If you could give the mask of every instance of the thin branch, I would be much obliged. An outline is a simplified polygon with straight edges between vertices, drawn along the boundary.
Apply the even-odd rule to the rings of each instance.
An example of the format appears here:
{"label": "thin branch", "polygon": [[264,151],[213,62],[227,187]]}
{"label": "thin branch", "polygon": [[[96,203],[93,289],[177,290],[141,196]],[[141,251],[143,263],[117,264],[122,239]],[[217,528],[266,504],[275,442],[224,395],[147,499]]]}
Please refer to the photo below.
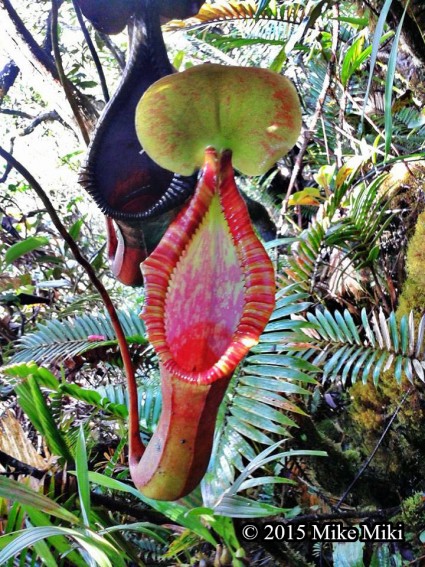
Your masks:
{"label": "thin branch", "polygon": [[102,66],[100,62],[99,57],[91,39],[90,35],[85,24],[81,11],[75,0],[72,0],[73,5],[79,24],[84,36],[86,42],[88,46],[94,62],[99,78],[102,90],[103,95],[105,102],[108,102],[110,98],[106,81]]}
{"label": "thin branch", "polygon": [[[53,56],[37,44],[33,36],[25,25],[9,0],[0,0],[0,34],[6,50],[24,75],[34,84],[36,89],[49,104],[49,107],[57,109],[59,114],[68,122],[74,124],[75,120],[74,115],[69,107],[69,103],[59,79]],[[67,78],[66,80],[68,88],[72,93],[88,128],[93,128],[99,114],[90,99],[75,87]],[[56,0],[57,5],[63,0]]]}
{"label": "thin branch", "polygon": [[380,518],[390,518],[400,512],[402,506],[395,506],[393,507],[384,509],[368,510],[356,510],[342,511],[333,513],[313,514],[307,514],[288,519],[281,520],[286,524],[296,524],[312,522],[323,522],[331,520],[344,519]]}
{"label": "thin branch", "polygon": [[[11,172],[12,168],[12,167],[7,161],[5,170],[3,174],[0,178],[0,184],[4,183],[6,182],[10,172]],[[15,138],[11,138],[10,141],[10,153],[12,154],[13,151]]]}
{"label": "thin branch", "polygon": [[321,91],[317,100],[314,114],[310,122],[309,128],[304,131],[304,138],[300,149],[295,161],[288,187],[284,201],[283,200],[280,216],[279,227],[283,226],[284,214],[285,216],[288,201],[291,195],[302,167],[302,163],[309,144],[312,139],[323,110],[324,105],[334,72],[338,42],[339,29],[338,16],[339,11],[337,5],[333,5],[333,23],[331,53]]}
{"label": "thin branch", "polygon": [[36,127],[40,124],[44,122],[53,121],[57,121],[61,123],[65,128],[72,130],[72,129],[59,115],[55,110],[51,111],[44,112],[40,114],[27,126],[23,130],[20,135],[23,136],[27,135],[33,132]]}
{"label": "thin branch", "polygon": [[147,521],[159,525],[169,522],[169,518],[166,516],[154,510],[139,507],[131,501],[127,502],[114,496],[113,498],[106,495],[91,491],[90,496],[92,502],[95,505],[101,506],[112,512],[118,512],[131,517],[139,521]]}
{"label": "thin branch", "polygon": [[397,407],[372,452],[367,459],[358,472],[353,480],[343,494],[340,499],[336,506],[336,510],[340,507],[346,498],[353,487],[370,464],[382,443],[385,437],[390,429],[400,410],[403,405],[413,390],[411,386],[400,401]]}
{"label": "thin branch", "polygon": [[12,467],[14,470],[5,474],[12,475],[23,474],[30,475],[35,478],[39,479],[43,478],[46,474],[48,470],[42,470],[23,462],[0,450],[0,462],[3,467]]}
{"label": "thin branch", "polygon": [[124,70],[126,66],[125,56],[123,52],[116,46],[108,35],[104,33],[100,32],[96,32],[110,51],[117,62],[121,70]]}
{"label": "thin branch", "polygon": [[115,308],[107,291],[103,284],[98,278],[94,269],[90,263],[82,254],[79,247],[64,226],[48,196],[40,185],[27,169],[8,152],[0,146],[0,156],[23,176],[28,183],[35,191],[45,207],[54,225],[72,252],[76,260],[83,268],[102,299],[109,315],[119,346],[126,378],[129,397],[129,431],[130,453],[134,458],[139,458],[145,451],[139,434],[138,411],[138,394],[134,370],[128,345]]}
{"label": "thin branch", "polygon": [[90,140],[89,134],[84,120],[66,77],[62,63],[58,40],[58,10],[59,0],[52,0],[51,23],[51,34],[53,50],[56,66],[60,81],[64,90],[65,94],[81,132],[84,140],[87,145],[89,144]]}
{"label": "thin branch", "polygon": [[0,113],[3,114],[20,117],[20,118],[31,119],[35,118],[34,115],[31,115],[25,112],[13,109],[4,108],[0,108]]}
{"label": "thin branch", "polygon": [[57,79],[57,75],[53,59],[50,54],[49,54],[41,48],[27,28],[9,0],[0,0],[0,8],[2,5],[4,9],[15,27],[17,34],[21,36],[31,53],[41,66],[50,73],[54,79]]}

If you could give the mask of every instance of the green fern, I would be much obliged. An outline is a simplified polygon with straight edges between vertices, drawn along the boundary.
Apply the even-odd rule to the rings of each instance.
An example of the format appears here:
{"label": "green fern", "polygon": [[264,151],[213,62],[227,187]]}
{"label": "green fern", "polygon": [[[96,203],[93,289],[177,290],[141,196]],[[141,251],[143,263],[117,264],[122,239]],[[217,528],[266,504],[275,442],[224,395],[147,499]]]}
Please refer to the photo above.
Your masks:
{"label": "green fern", "polygon": [[[308,312],[302,320],[308,324],[300,331],[304,335],[299,343],[287,344],[284,348],[290,352],[293,348],[303,350],[303,358],[323,368],[322,380],[340,380],[345,384],[349,379],[352,384],[360,378],[365,384],[371,377],[375,386],[384,372],[393,367],[394,377],[399,384],[405,376],[411,383],[416,377],[425,382],[424,336],[425,330],[425,315],[420,321],[416,330],[412,312],[409,317],[403,316],[398,324],[394,311],[387,319],[381,310],[378,314],[374,311],[369,319],[364,308],[361,313],[361,324],[356,324],[348,310],[331,312],[327,309],[317,308],[314,313]],[[300,321],[296,321],[295,331],[299,337],[298,328]]]}
{"label": "green fern", "polygon": [[342,249],[347,257],[353,262],[358,269],[372,265],[378,256],[380,248],[379,241],[383,232],[391,222],[393,216],[388,214],[389,200],[385,193],[379,197],[378,190],[387,177],[385,174],[378,177],[369,185],[364,185],[356,195],[351,194],[347,214],[342,220],[332,223],[327,232],[325,240],[327,245]]}
{"label": "green fern", "polygon": [[[38,330],[23,336],[17,341],[16,352],[9,364],[16,364],[33,360],[38,363],[51,362],[58,363],[84,353],[97,347],[117,345],[115,334],[108,316],[104,314],[85,315],[59,320],[52,320],[37,324]],[[146,334],[144,324],[134,311],[119,311],[118,316],[128,342],[137,345],[143,345],[147,344]]]}
{"label": "green fern", "polygon": [[[234,481],[236,471],[243,471],[246,461],[253,461],[257,454],[257,445],[273,445],[276,436],[280,438],[290,436],[289,430],[297,424],[287,415],[291,413],[305,414],[303,410],[294,403],[293,396],[308,396],[311,392],[304,386],[316,383],[315,376],[321,369],[294,354],[280,354],[277,349],[277,344],[286,339],[294,340],[303,336],[300,332],[307,322],[288,322],[283,316],[302,312],[310,303],[292,304],[291,299],[283,298],[283,302],[278,300],[277,307],[258,344],[244,361],[232,379],[218,417],[213,450],[208,471],[202,484],[203,497],[205,505],[212,505]],[[299,328],[294,335],[294,326]]]}
{"label": "green fern", "polygon": [[263,517],[273,515],[280,515],[290,511],[289,509],[282,509],[263,502],[238,495],[238,493],[249,488],[261,486],[268,484],[296,484],[296,482],[288,478],[280,476],[252,476],[258,470],[263,472],[270,463],[282,463],[296,456],[327,456],[323,451],[299,450],[288,450],[281,452],[276,452],[286,440],[282,440],[269,447],[267,447],[253,459],[248,464],[241,472],[237,479],[227,488],[219,498],[214,508],[214,513],[226,516],[244,518]]}
{"label": "green fern", "polygon": [[257,3],[253,0],[247,0],[240,2],[229,1],[216,4],[204,4],[198,15],[183,22],[178,21],[172,22],[165,27],[166,31],[191,33],[191,48],[195,42],[194,33],[197,41],[201,43],[200,50],[208,52],[216,58],[220,58],[222,53],[227,60],[230,56],[235,63],[242,65],[258,64],[267,65],[279,72],[289,53],[295,45],[300,43],[308,29],[313,25],[317,15],[314,10],[315,3],[309,3],[307,7],[304,2],[284,2],[274,9],[269,8],[259,11]]}

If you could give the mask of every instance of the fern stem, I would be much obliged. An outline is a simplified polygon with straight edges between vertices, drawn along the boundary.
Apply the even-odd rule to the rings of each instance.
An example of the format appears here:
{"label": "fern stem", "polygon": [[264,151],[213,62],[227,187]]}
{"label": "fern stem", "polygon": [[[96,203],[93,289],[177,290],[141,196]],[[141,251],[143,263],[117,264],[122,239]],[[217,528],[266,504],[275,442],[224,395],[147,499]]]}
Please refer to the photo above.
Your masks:
{"label": "fern stem", "polygon": [[139,435],[138,412],[138,395],[135,374],[127,342],[116,310],[106,289],[97,276],[93,267],[81,252],[78,245],[64,226],[46,192],[26,168],[8,152],[0,146],[0,156],[23,177],[34,190],[44,205],[54,225],[72,252],[76,261],[82,266],[91,282],[98,292],[110,317],[112,326],[116,335],[123,363],[129,394],[129,437],[130,453],[136,458],[143,454],[144,448]]}

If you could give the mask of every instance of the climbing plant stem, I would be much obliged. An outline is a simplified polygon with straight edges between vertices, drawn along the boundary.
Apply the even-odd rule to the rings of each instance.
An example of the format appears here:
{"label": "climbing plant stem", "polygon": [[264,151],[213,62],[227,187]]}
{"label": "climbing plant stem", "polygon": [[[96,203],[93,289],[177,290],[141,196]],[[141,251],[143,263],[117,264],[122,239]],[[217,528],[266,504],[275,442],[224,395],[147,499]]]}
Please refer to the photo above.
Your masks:
{"label": "climbing plant stem", "polygon": [[139,457],[144,451],[144,447],[140,439],[138,420],[138,393],[134,370],[127,342],[114,305],[105,287],[98,277],[93,267],[81,252],[78,245],[69,233],[62,222],[48,196],[39,183],[25,167],[0,145],[0,156],[23,177],[34,190],[44,205],[54,225],[63,239],[67,243],[75,258],[85,271],[91,282],[98,292],[110,317],[112,325],[116,335],[122,359],[127,382],[129,397],[129,441],[132,455]]}

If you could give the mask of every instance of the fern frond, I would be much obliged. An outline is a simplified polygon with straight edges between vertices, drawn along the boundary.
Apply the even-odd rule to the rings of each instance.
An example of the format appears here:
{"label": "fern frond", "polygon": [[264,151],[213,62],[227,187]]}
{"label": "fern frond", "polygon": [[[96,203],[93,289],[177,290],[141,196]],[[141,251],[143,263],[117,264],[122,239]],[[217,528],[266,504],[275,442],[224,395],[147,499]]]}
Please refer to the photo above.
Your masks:
{"label": "fern frond", "polygon": [[[195,17],[184,20],[174,20],[170,22],[163,27],[164,31],[178,31],[183,29],[187,31],[193,30],[205,26],[215,26],[223,23],[227,23],[237,20],[246,20],[253,21],[257,13],[257,3],[253,0],[244,0],[240,1],[230,0],[225,0],[219,3],[209,4],[204,4],[201,8],[199,12]],[[273,17],[270,11],[265,11],[261,14],[261,18],[268,19]]]}
{"label": "fern frond", "polygon": [[[10,361],[12,365],[33,360],[38,363],[47,362],[59,362],[72,358],[96,347],[116,345],[117,343],[109,317],[104,314],[91,315],[86,314],[78,317],[59,320],[52,320],[37,324],[38,330],[23,336],[17,342],[17,351]],[[128,342],[134,344],[147,344],[144,324],[134,311],[119,311],[118,316]]]}
{"label": "fern frond", "polygon": [[[315,313],[308,313],[305,319],[312,326],[301,332],[305,333],[305,341],[302,346],[312,364],[323,367],[322,381],[340,379],[345,384],[349,379],[353,384],[360,378],[364,384],[371,378],[376,386],[382,374],[392,368],[398,384],[405,377],[412,383],[415,377],[425,382],[424,332],[425,328],[425,316],[422,317],[416,330],[412,311],[409,317],[403,316],[398,324],[394,312],[387,319],[383,312],[373,312],[369,319],[364,308],[361,313],[361,326],[356,325],[350,313],[346,310],[342,313],[317,308]],[[288,345],[289,351],[293,347]]]}
{"label": "fern frond", "polygon": [[[287,266],[284,270],[284,276],[281,281],[282,287],[282,291],[278,295],[288,295],[278,301],[278,306],[283,305],[282,302],[288,302],[289,305],[298,303],[297,297],[291,297],[293,292],[305,294],[306,298],[310,298],[313,292],[320,260],[322,250],[325,245],[326,228],[327,222],[316,221],[296,239],[296,243],[293,247],[293,254],[287,257]],[[278,315],[283,317],[283,311]]]}
{"label": "fern frond", "polygon": [[293,303],[293,298],[304,299],[309,294],[297,293],[290,297],[279,298],[276,309],[258,344],[244,361],[232,380],[218,417],[213,451],[208,471],[202,486],[204,503],[210,506],[233,483],[236,471],[243,471],[246,461],[252,461],[256,456],[256,445],[273,445],[276,435],[280,438],[290,436],[289,430],[297,424],[288,414],[295,413],[304,414],[303,410],[295,403],[294,399],[311,395],[305,385],[317,383],[314,377],[321,369],[293,353],[280,354],[277,350],[277,346],[281,341],[288,340],[294,341],[304,337],[301,331],[308,323],[304,321],[295,322],[281,317],[302,312],[312,304],[308,302]]}
{"label": "fern frond", "polygon": [[358,269],[374,263],[379,253],[379,242],[382,234],[391,222],[393,216],[388,214],[389,200],[386,194],[378,196],[378,190],[387,177],[385,173],[375,179],[370,185],[363,186],[357,195],[351,195],[349,208],[345,217],[340,221],[332,223],[326,235],[325,241],[327,245],[339,248],[345,252],[345,256],[353,262]]}
{"label": "fern frond", "polygon": [[299,450],[289,450],[281,452],[276,452],[286,440],[282,440],[268,447],[267,447],[245,466],[238,477],[220,497],[214,508],[215,512],[224,516],[245,518],[254,517],[262,517],[284,513],[289,510],[279,509],[266,503],[241,496],[238,496],[238,492],[254,487],[260,486],[266,484],[296,484],[296,482],[286,477],[278,476],[252,477],[253,473],[258,470],[264,471],[266,466],[273,462],[284,463],[289,461],[296,456],[327,456],[323,451]]}
{"label": "fern frond", "polygon": [[275,9],[268,8],[259,13],[257,3],[251,0],[237,2],[233,0],[225,0],[219,3],[209,4],[204,4],[197,16],[184,21],[174,21],[167,24],[164,31],[200,32],[197,37],[202,40],[206,50],[212,51],[215,57],[220,53],[230,54],[234,59],[236,64],[245,65],[277,66],[276,70],[280,70],[286,55],[302,37],[312,22],[307,15],[313,10],[312,2],[306,7],[303,2],[285,2]]}

